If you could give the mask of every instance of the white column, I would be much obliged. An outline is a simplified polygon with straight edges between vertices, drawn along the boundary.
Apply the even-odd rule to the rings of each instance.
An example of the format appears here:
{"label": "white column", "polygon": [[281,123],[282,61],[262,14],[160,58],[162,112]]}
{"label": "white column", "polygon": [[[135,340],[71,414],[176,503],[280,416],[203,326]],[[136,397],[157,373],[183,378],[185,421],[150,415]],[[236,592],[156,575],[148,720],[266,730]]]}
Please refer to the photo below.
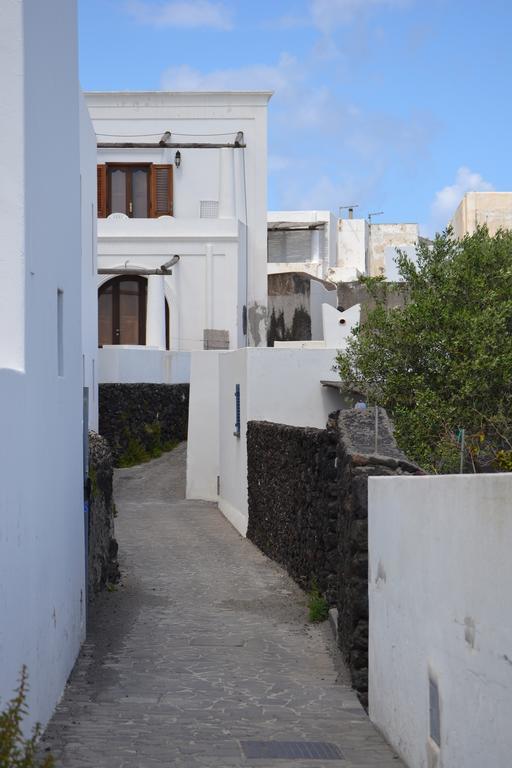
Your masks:
{"label": "white column", "polygon": [[316,262],[320,262],[320,233],[319,229],[313,229],[311,233],[311,261]]}
{"label": "white column", "polygon": [[164,275],[148,275],[147,298],[146,333],[146,345],[165,350],[166,346],[165,321],[165,308]]}
{"label": "white column", "polygon": [[234,150],[231,148],[221,148],[219,151],[219,218],[235,218],[236,214],[235,187],[234,162]]}
{"label": "white column", "polygon": [[205,311],[206,329],[213,329],[213,245],[209,242],[206,246],[205,271]]}

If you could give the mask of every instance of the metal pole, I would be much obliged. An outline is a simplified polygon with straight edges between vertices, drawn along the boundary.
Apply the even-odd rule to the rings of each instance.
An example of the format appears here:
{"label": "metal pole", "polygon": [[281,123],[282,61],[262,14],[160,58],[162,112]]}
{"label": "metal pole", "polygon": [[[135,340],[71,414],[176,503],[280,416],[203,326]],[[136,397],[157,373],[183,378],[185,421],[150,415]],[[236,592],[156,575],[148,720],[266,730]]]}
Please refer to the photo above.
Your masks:
{"label": "metal pole", "polygon": [[465,439],[465,430],[463,427],[460,432],[461,453],[460,456],[460,473],[463,474],[464,472],[464,461]]}
{"label": "metal pole", "polygon": [[378,407],[379,406],[375,405],[375,454],[378,454],[378,436],[379,422]]}

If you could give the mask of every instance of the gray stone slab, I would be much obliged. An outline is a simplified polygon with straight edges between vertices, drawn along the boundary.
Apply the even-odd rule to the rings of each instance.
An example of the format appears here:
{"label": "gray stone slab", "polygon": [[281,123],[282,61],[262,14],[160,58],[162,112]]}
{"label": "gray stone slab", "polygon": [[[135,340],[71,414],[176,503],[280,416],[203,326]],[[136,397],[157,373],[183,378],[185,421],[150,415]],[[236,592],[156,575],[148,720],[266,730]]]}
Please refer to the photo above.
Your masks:
{"label": "gray stone slab", "polygon": [[[345,757],[343,768],[367,768],[371,765],[401,765],[359,706],[353,691],[346,685],[329,628],[307,625],[307,598],[284,571],[238,534],[211,503],[184,500],[185,444],[171,454],[139,467],[116,471],[115,491],[117,508],[116,533],[120,545],[121,583],[115,591],[102,594],[91,612],[89,634],[61,702],[43,738],[42,747],[51,747],[58,768],[217,768],[257,766],[261,768],[297,768],[297,760],[273,759],[248,760],[241,749],[241,741],[324,742],[339,744]],[[300,768],[329,768],[336,761],[301,758]]]}

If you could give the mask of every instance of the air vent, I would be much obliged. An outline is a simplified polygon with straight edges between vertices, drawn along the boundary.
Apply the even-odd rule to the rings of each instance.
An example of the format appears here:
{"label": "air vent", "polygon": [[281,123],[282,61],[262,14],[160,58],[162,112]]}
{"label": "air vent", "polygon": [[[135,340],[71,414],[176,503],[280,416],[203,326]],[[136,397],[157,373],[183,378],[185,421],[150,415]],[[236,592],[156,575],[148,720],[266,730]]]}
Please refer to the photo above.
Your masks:
{"label": "air vent", "polygon": [[201,200],[200,203],[200,218],[218,218],[219,212],[219,205],[218,201],[210,200]]}

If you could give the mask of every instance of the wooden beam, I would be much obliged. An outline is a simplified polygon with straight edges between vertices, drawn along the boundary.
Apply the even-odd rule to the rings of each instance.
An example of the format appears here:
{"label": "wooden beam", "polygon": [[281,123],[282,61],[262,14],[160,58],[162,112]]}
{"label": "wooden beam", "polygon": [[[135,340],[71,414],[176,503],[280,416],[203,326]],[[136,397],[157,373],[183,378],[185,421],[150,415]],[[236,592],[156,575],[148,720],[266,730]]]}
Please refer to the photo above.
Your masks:
{"label": "wooden beam", "polygon": [[102,149],[131,149],[135,148],[150,149],[201,149],[224,148],[246,148],[246,144],[241,142],[227,143],[199,143],[195,142],[191,143],[163,143],[155,142],[151,143],[135,142],[97,142],[97,148]]}

